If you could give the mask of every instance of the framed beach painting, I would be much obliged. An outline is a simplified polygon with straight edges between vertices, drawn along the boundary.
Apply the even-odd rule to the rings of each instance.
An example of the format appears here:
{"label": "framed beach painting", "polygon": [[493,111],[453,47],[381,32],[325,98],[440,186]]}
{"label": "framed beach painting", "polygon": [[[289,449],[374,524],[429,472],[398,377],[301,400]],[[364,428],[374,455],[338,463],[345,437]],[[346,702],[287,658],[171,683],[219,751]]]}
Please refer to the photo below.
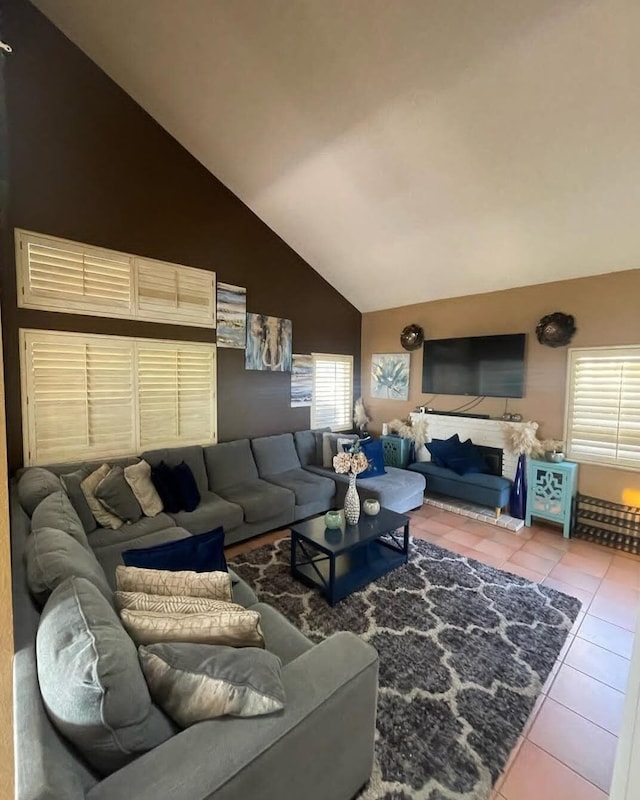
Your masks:
{"label": "framed beach painting", "polygon": [[251,370],[290,372],[292,367],[292,324],[290,320],[259,314],[247,313],[246,318],[246,335],[245,368]]}
{"label": "framed beach painting", "polygon": [[311,406],[313,385],[313,371],[312,358],[310,354],[292,354],[292,361],[291,384],[291,407],[300,407]]}
{"label": "framed beach painting", "polygon": [[372,355],[371,376],[371,397],[385,399],[408,400],[409,390],[410,355],[406,354],[376,354]]}
{"label": "framed beach painting", "polygon": [[217,347],[244,349],[246,342],[246,288],[218,282],[217,289]]}

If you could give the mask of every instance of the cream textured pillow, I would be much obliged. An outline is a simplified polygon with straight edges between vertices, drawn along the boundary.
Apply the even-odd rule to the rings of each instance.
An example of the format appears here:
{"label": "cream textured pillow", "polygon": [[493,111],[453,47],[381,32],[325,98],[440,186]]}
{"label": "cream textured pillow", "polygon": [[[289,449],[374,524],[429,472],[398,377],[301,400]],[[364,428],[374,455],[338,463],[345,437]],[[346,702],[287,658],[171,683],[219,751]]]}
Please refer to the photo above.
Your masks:
{"label": "cream textured pillow", "polygon": [[219,610],[220,605],[223,601],[201,597],[157,595],[140,592],[123,592],[117,591],[114,596],[117,607],[121,610],[125,609],[141,611],[195,613]]}
{"label": "cream textured pillow", "polygon": [[199,597],[232,602],[231,578],[228,572],[203,572],[158,570],[118,565],[116,569],[116,580],[118,592],[141,592],[149,594]]}
{"label": "cream textured pillow", "polygon": [[124,627],[137,645],[167,642],[177,642],[226,645],[233,647],[264,647],[264,640],[260,625],[260,613],[246,609],[240,605],[217,601],[218,608],[198,613],[187,613],[163,611],[142,611],[123,609],[120,614]]}
{"label": "cream textured pillow", "polygon": [[109,473],[111,469],[109,465],[105,463],[81,482],[80,487],[85,497],[88,506],[99,525],[116,530],[123,526],[123,521],[117,516],[106,510],[95,495],[95,491],[98,485]]}
{"label": "cream textured pillow", "polygon": [[282,683],[280,659],[272,653],[254,648],[236,649],[218,646],[191,644],[160,644],[147,647],[140,647],[138,651],[140,661],[152,697],[180,726],[185,727],[203,720],[227,715],[243,717],[263,715],[282,710],[285,702],[285,691]]}
{"label": "cream textured pillow", "polygon": [[163,510],[163,503],[154,486],[151,480],[151,467],[144,459],[137,463],[124,468],[124,478],[131,488],[145,516],[155,516]]}

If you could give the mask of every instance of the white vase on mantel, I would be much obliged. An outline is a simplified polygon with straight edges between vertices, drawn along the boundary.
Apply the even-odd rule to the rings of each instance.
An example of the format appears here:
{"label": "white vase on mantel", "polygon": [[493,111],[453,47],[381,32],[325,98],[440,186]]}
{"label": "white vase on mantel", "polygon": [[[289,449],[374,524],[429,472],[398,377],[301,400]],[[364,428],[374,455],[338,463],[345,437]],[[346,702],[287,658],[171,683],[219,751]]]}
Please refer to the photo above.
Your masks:
{"label": "white vase on mantel", "polygon": [[360,502],[358,493],[356,487],[356,476],[349,474],[349,485],[345,497],[344,512],[346,522],[351,525],[357,524],[360,516]]}

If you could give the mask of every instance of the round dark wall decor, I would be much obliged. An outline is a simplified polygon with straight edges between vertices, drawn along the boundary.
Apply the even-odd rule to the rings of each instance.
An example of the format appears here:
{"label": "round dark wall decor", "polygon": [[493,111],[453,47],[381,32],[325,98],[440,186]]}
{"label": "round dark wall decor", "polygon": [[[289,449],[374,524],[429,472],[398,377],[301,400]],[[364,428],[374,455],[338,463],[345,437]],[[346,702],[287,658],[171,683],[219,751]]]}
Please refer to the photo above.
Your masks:
{"label": "round dark wall decor", "polygon": [[412,351],[417,349],[424,343],[424,332],[422,328],[416,324],[410,324],[403,329],[400,336],[400,341],[403,348],[408,351]]}
{"label": "round dark wall decor", "polygon": [[541,318],[536,328],[536,334],[538,341],[542,344],[553,348],[568,345],[577,329],[574,323],[574,317],[560,312],[555,312]]}

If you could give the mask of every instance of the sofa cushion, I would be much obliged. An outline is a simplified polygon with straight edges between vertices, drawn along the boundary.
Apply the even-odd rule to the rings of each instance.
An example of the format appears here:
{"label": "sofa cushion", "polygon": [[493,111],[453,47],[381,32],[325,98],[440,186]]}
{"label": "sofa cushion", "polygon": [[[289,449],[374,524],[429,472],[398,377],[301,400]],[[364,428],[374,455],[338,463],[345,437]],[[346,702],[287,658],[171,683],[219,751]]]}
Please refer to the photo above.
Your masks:
{"label": "sofa cushion", "polygon": [[297,628],[277,610],[270,605],[258,602],[248,607],[252,610],[258,611],[261,616],[261,626],[264,636],[266,649],[279,657],[283,664],[287,664],[313,647],[313,643]]}
{"label": "sofa cushion", "polygon": [[181,503],[179,510],[190,512],[194,511],[198,506],[201,501],[201,496],[196,481],[190,468],[184,461],[173,467],[173,473],[174,481],[178,488]]}
{"label": "sofa cushion", "polygon": [[296,505],[301,506],[316,502],[330,503],[335,494],[335,484],[332,479],[319,476],[301,468],[300,468],[268,476],[268,481],[294,492]]}
{"label": "sofa cushion", "polygon": [[71,536],[85,548],[89,548],[87,536],[80,520],[65,491],[61,487],[60,491],[51,494],[39,503],[33,514],[31,524],[33,530],[46,527],[61,530]]}
{"label": "sofa cushion", "polygon": [[193,534],[199,534],[210,530],[215,527],[221,526],[226,531],[230,531],[242,524],[243,518],[243,511],[238,505],[231,502],[210,491],[203,491],[201,498],[201,502],[194,511],[181,511],[171,514],[175,524],[186,529]]}
{"label": "sofa cushion", "polygon": [[120,615],[123,625],[136,644],[151,644],[163,642],[189,642],[205,644],[219,644],[234,647],[265,647],[260,624],[260,613],[230,602],[211,601],[215,606],[205,612],[143,611],[122,608]]}
{"label": "sofa cushion", "polygon": [[221,492],[226,499],[240,506],[244,513],[245,520],[249,523],[260,522],[277,516],[290,506],[292,510],[295,500],[294,496],[289,490],[260,479],[255,479],[236,486],[225,487]]}
{"label": "sofa cushion", "polygon": [[176,571],[185,570],[198,572],[227,571],[227,566],[224,554],[224,530],[220,527],[212,531],[174,541],[148,547],[125,550],[122,555],[125,566],[134,566],[152,569],[166,569]]}
{"label": "sofa cushion", "polygon": [[323,433],[322,466],[329,468],[333,468],[333,458],[338,454],[338,439],[354,442],[358,441],[359,437],[354,434],[334,433]]}
{"label": "sofa cushion", "polygon": [[293,434],[276,435],[251,439],[251,446],[260,477],[264,477],[274,475],[301,468],[301,464],[295,448]]}
{"label": "sofa cushion", "polygon": [[181,508],[181,501],[179,488],[174,476],[172,468],[163,461],[159,463],[151,466],[151,480],[162,502],[164,510],[168,513],[177,513]]}
{"label": "sofa cushion", "polygon": [[431,456],[432,462],[437,466],[446,466],[446,458],[450,455],[452,455],[461,443],[457,433],[447,439],[434,439],[425,445]]}
{"label": "sofa cushion", "polygon": [[82,545],[74,538],[63,531],[52,528],[40,528],[32,532],[27,538],[25,554],[27,582],[32,593],[42,604],[54,589],[68,578],[74,576],[82,577],[92,582],[107,599],[111,601],[112,593],[103,570],[93,553]]}
{"label": "sofa cushion", "polygon": [[151,479],[151,467],[145,460],[141,460],[137,463],[124,468],[124,477],[141,507],[143,514],[147,516],[152,517],[162,512],[163,508],[162,501],[155,488]]}
{"label": "sofa cushion", "polygon": [[231,579],[228,572],[207,572],[156,570],[135,567],[117,566],[116,571],[116,581],[118,591],[131,592],[142,592],[161,595],[183,595],[197,597],[204,597],[216,600],[231,602]]}
{"label": "sofa cushion", "polygon": [[81,490],[85,497],[88,506],[94,518],[101,526],[115,530],[121,527],[123,523],[121,519],[107,510],[100,502],[95,494],[97,487],[102,480],[107,477],[111,469],[109,465],[105,463],[85,478],[80,485]]}
{"label": "sofa cushion", "polygon": [[137,522],[124,525],[116,531],[108,528],[98,527],[86,536],[93,550],[109,545],[118,544],[124,545],[154,532],[175,527],[175,523],[171,517],[165,514],[159,514],[153,517],[142,516]]}
{"label": "sofa cushion", "polygon": [[294,433],[294,441],[299,460],[302,466],[317,465],[316,456],[315,431],[310,430],[303,430]]}
{"label": "sofa cushion", "polygon": [[98,525],[88,505],[84,494],[81,488],[81,483],[94,471],[89,465],[85,465],[72,472],[62,474],[60,478],[66,492],[83,525],[85,532],[89,533],[94,530]]}
{"label": "sofa cushion", "polygon": [[131,488],[125,479],[123,467],[119,466],[113,466],[107,475],[97,486],[95,490],[95,496],[105,509],[125,522],[132,523],[138,521],[142,516],[142,509]]}
{"label": "sofa cushion", "polygon": [[77,576],[65,581],[53,592],[43,612],[37,634],[37,664],[42,699],[55,726],[78,750],[100,775],[107,775],[170,738],[174,732],[173,726],[160,710],[153,705],[138,659],[136,648],[120,623],[114,610],[91,582]]}
{"label": "sofa cushion", "polygon": [[158,449],[144,452],[141,457],[149,463],[152,467],[163,461],[168,465],[172,467],[184,462],[189,466],[192,472],[199,490],[201,493],[207,490],[208,486],[207,474],[205,466],[203,450],[202,446],[198,445]]}
{"label": "sofa cushion", "polygon": [[32,467],[25,470],[18,481],[18,495],[20,503],[27,514],[31,517],[39,504],[43,500],[51,494],[59,491],[63,488],[61,484],[60,478],[45,468],[39,467]]}
{"label": "sofa cushion", "polygon": [[323,466],[323,457],[324,441],[323,437],[324,433],[331,433],[331,427],[326,427],[324,428],[314,429],[315,447],[316,447],[315,460],[314,464],[317,466]]}
{"label": "sofa cushion", "polygon": [[204,448],[204,455],[208,476],[209,489],[226,497],[226,493],[220,490],[257,479],[259,476],[248,438],[234,441],[216,444]]}
{"label": "sofa cushion", "polygon": [[386,474],[382,440],[369,439],[361,442],[360,448],[367,458],[369,465],[368,469],[361,473],[356,477],[360,480]]}
{"label": "sofa cushion", "polygon": [[281,678],[281,663],[277,656],[257,648],[237,649],[213,645],[181,644],[165,644],[139,648],[139,658],[154,700],[181,726],[186,727],[203,720],[224,716],[250,717],[273,713],[284,709],[285,693]]}

